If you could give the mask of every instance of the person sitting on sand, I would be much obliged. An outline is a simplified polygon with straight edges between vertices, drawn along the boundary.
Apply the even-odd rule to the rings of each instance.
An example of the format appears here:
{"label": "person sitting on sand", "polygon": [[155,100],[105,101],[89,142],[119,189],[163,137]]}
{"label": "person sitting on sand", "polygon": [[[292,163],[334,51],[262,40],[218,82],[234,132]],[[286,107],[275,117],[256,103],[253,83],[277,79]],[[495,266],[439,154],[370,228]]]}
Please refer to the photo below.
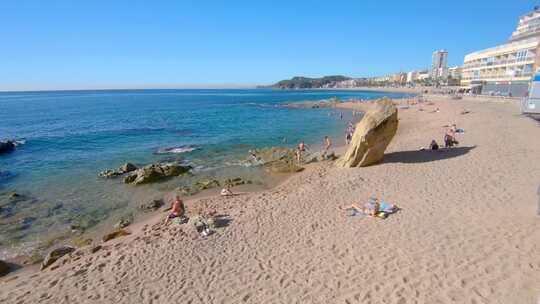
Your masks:
{"label": "person sitting on sand", "polygon": [[439,150],[439,146],[437,142],[433,139],[431,143],[430,144],[429,149],[432,150]]}
{"label": "person sitting on sand", "polygon": [[172,204],[171,207],[171,211],[167,217],[165,221],[165,225],[166,224],[172,219],[178,217],[184,216],[185,212],[185,207],[183,202],[180,197],[181,196],[176,196],[175,200]]}
{"label": "person sitting on sand", "polygon": [[230,186],[228,183],[227,186],[221,190],[221,191],[220,195],[223,196],[232,196],[234,195],[231,189],[230,190]]}

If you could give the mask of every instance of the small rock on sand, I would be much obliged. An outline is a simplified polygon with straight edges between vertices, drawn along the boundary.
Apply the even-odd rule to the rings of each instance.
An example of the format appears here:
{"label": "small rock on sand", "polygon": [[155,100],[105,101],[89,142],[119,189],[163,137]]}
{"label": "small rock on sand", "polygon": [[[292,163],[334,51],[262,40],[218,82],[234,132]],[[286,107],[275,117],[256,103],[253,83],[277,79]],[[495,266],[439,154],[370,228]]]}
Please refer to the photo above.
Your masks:
{"label": "small rock on sand", "polygon": [[42,263],[40,271],[45,269],[54,263],[60,258],[65,255],[75,251],[75,248],[70,246],[61,246],[49,252]]}

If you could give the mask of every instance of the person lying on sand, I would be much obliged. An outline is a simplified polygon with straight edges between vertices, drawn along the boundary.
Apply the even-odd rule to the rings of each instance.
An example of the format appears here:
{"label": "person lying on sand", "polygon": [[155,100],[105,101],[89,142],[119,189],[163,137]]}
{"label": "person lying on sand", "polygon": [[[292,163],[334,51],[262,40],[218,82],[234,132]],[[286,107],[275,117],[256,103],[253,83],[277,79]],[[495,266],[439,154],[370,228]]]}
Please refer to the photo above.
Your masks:
{"label": "person lying on sand", "polygon": [[349,206],[342,208],[343,210],[352,209],[358,212],[371,216],[377,216],[377,215],[380,210],[379,211],[380,207],[378,200],[378,199],[371,197],[368,201],[364,206],[365,207],[360,207],[355,204],[352,204]]}
{"label": "person lying on sand", "polygon": [[171,207],[171,211],[167,217],[165,221],[165,225],[166,224],[172,219],[178,217],[184,216],[185,212],[185,207],[183,202],[180,197],[181,196],[176,196],[175,200],[172,204]]}

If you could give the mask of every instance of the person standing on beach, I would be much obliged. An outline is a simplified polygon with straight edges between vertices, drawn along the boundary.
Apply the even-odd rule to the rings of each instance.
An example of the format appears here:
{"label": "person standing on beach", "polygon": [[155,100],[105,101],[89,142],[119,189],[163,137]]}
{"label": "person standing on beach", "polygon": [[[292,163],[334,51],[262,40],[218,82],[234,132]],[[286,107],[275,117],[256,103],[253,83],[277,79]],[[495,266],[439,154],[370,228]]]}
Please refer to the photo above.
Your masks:
{"label": "person standing on beach", "polygon": [[324,137],[324,142],[325,148],[323,154],[323,155],[325,158],[332,144],[330,138],[327,136]]}
{"label": "person standing on beach", "polygon": [[298,163],[300,163],[302,159],[303,152],[305,152],[307,148],[307,147],[304,142],[305,141],[301,141],[298,145],[296,153],[296,155]]}

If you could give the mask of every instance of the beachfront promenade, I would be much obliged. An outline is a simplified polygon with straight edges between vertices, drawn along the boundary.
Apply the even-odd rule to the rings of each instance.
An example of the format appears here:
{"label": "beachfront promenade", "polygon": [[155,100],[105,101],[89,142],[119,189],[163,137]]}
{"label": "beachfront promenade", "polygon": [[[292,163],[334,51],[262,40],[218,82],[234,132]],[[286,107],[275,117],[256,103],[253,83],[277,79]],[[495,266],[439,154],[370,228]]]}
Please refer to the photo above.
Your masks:
{"label": "beachfront promenade", "polygon": [[[55,269],[38,272],[29,270],[1,281],[0,303],[339,303],[537,303],[540,296],[540,219],[536,216],[537,188],[540,181],[540,129],[537,122],[520,115],[517,101],[482,98],[457,100],[428,96],[433,105],[422,104],[399,110],[399,127],[382,164],[359,169],[340,169],[330,162],[317,163],[271,190],[228,198],[214,197],[187,202],[188,215],[211,209],[229,216],[232,220],[208,238],[194,238],[179,225],[161,226],[164,213],[131,228],[132,235],[107,243],[101,250]],[[386,219],[347,216],[339,207],[366,201],[372,195],[401,206],[400,211]],[[446,125],[453,123],[466,131],[458,136],[460,145],[452,150],[438,152],[418,151],[435,139],[441,144]]]}

